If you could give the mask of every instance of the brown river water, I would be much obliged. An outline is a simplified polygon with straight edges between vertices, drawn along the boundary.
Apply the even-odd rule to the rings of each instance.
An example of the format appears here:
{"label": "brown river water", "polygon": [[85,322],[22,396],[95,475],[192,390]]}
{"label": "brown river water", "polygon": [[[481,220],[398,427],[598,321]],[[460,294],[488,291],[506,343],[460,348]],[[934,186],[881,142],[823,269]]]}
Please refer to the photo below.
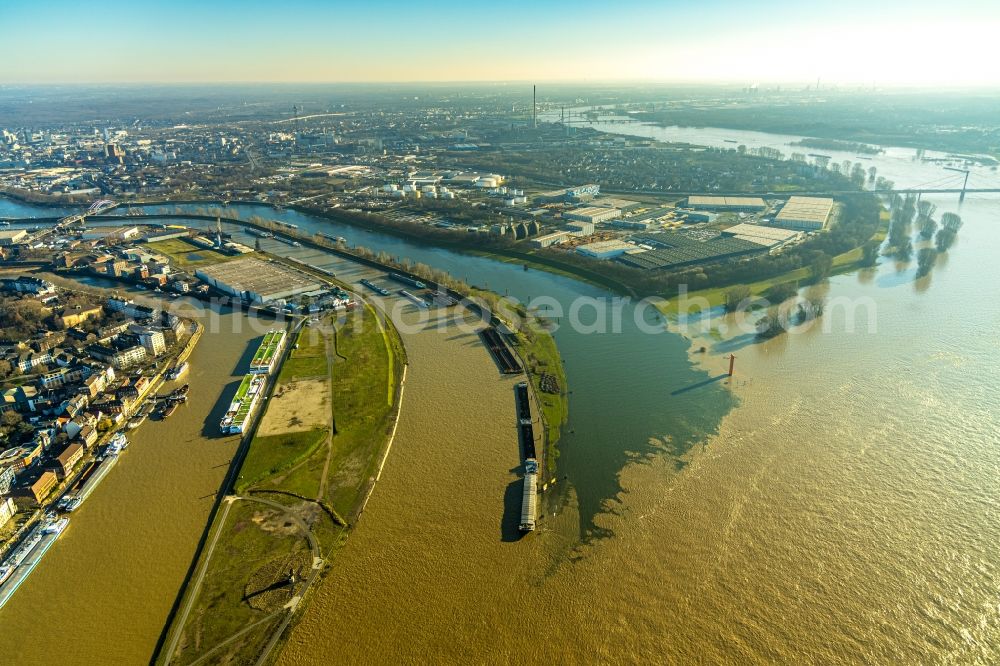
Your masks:
{"label": "brown river water", "polygon": [[[631,455],[615,475],[618,490],[602,501],[592,519],[579,491],[563,482],[546,504],[538,533],[512,540],[510,526],[519,489],[512,381],[500,378],[482,345],[463,332],[434,330],[404,337],[411,363],[396,442],[364,514],[295,628],[279,663],[297,665],[352,663],[702,662],[709,663],[996,663],[1000,658],[1000,449],[1000,315],[996,250],[1000,245],[1000,200],[971,198],[961,208],[942,198],[941,211],[958,210],[966,221],[957,244],[927,278],[916,280],[913,268],[884,259],[878,269],[833,278],[826,293],[830,307],[816,328],[757,344],[750,335],[718,330],[733,322],[718,318],[691,345],[709,350],[689,357],[705,371],[685,387],[606,385],[566,360],[571,382],[580,377],[566,456],[587,438],[613,446],[618,431]],[[0,616],[6,661],[14,663],[92,663],[143,663],[148,658],[201,531],[233,444],[199,437],[213,404],[195,404],[165,424],[146,423],[115,471],[74,517],[68,531]],[[642,442],[619,415],[652,398],[694,412],[701,400],[717,404],[719,390],[731,391],[739,403],[680,456],[670,436],[646,426]],[[205,336],[193,360],[195,371],[218,373],[219,386],[233,381],[250,333],[243,338]],[[581,479],[596,452],[565,463]],[[720,378],[729,352],[737,356],[735,378]],[[592,525],[597,538],[581,538],[581,523]],[[852,326],[844,307],[860,313]]]}
{"label": "brown river water", "polygon": [[[1000,500],[1000,390],[998,276],[989,259],[1000,244],[1000,206],[995,199],[965,202],[962,239],[928,278],[915,280],[913,267],[886,261],[877,269],[834,278],[826,292],[830,309],[818,325],[762,344],[740,333],[717,334],[719,326],[734,323],[717,317],[712,332],[696,336],[692,348],[707,345],[709,354],[691,354],[720,385],[726,384],[741,401],[713,435],[687,453],[682,469],[667,455],[640,455],[618,475],[623,490],[596,521],[614,537],[578,542],[572,500],[542,521],[542,531],[514,544],[503,539],[496,524],[512,458],[511,409],[504,383],[473,379],[490,375],[490,360],[475,346],[449,352],[444,340],[432,337],[413,347],[411,375],[398,441],[365,515],[282,655],[282,664],[435,662],[440,663],[633,663],[638,661],[760,663],[997,663],[1000,649]],[[452,418],[443,428],[439,408],[461,395],[481,406],[475,417]],[[738,355],[734,379],[722,378],[728,353]],[[607,396],[610,413],[622,397]]]}

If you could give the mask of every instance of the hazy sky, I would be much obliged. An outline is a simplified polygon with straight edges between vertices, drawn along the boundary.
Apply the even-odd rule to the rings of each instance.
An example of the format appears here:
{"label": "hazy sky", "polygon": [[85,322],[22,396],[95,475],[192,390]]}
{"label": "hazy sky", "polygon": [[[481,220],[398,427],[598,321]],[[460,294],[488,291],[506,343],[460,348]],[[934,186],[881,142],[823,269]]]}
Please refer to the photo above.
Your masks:
{"label": "hazy sky", "polygon": [[646,80],[754,83],[815,81],[914,85],[1000,85],[995,42],[1000,38],[1000,0],[841,0],[706,0],[698,1],[564,0],[441,2],[310,0],[192,0],[126,1],[0,0],[0,83],[257,81],[334,82],[341,81]]}

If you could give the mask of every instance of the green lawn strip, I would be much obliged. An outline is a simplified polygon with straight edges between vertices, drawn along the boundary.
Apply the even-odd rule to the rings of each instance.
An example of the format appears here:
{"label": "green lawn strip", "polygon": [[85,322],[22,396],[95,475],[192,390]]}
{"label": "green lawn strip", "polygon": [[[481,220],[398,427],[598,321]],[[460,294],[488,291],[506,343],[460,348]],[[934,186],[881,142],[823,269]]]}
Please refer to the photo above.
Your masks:
{"label": "green lawn strip", "polygon": [[363,317],[360,328],[350,321],[338,330],[337,351],[346,361],[338,359],[333,367],[332,400],[337,427],[334,438],[327,501],[341,516],[349,514],[377,464],[377,455],[384,444],[389,428],[396,379],[393,349],[393,334],[377,321],[377,314],[367,305],[353,315]]}
{"label": "green lawn strip", "polygon": [[313,327],[304,327],[300,332],[295,344],[299,347],[292,350],[282,367],[278,377],[279,384],[306,378],[325,377],[327,373],[327,360],[325,350],[325,335],[320,329]]}
{"label": "green lawn strip", "polygon": [[[534,330],[528,333],[520,332],[521,351],[527,364],[527,371],[541,405],[546,435],[546,461],[547,471],[551,473],[555,471],[558,454],[558,443],[561,433],[561,427],[568,418],[568,400],[565,392],[567,386],[565,372],[557,346],[551,334],[546,331]],[[541,390],[541,380],[543,373],[555,376],[560,388],[560,394],[547,393]]]}
{"label": "green lawn strip", "polygon": [[301,379],[310,378],[321,377],[327,373],[327,361],[325,357],[291,357],[283,365],[279,377],[279,382],[289,382]]}
{"label": "green lawn strip", "polygon": [[312,430],[265,436],[256,436],[252,442],[236,482],[236,492],[241,495],[249,488],[273,476],[290,469],[313,454],[326,438],[328,432],[327,428],[317,428]]}
{"label": "green lawn strip", "polygon": [[[238,257],[224,254],[209,248],[204,248],[179,238],[155,241],[145,245],[152,252],[165,255],[174,263],[179,266],[197,266],[228,261]],[[192,254],[198,255],[200,259],[189,259]]]}
{"label": "green lawn strip", "polygon": [[[333,369],[332,402],[339,434],[334,436],[328,497],[322,503],[338,515],[336,519],[318,521],[312,528],[325,554],[334,553],[347,538],[347,530],[336,522],[353,509],[378,465],[377,458],[391,429],[392,398],[405,357],[398,334],[390,323],[381,328],[375,321],[376,313],[369,305],[356,311],[355,316],[364,318],[359,328],[350,321],[338,331],[338,351],[347,361],[338,359]],[[274,568],[307,547],[306,540],[266,530],[252,519],[273,509],[242,499],[233,505],[209,565],[199,596],[185,627],[185,647],[177,663],[189,663],[207,650],[266,614],[251,608],[243,596],[253,573],[266,565]],[[294,508],[299,502],[286,493],[308,498],[317,497],[327,452],[324,445],[328,432],[324,427],[307,431],[254,437],[236,482],[236,492],[265,498]],[[324,336],[302,333],[279,377],[279,382],[306,376],[327,376]],[[240,655],[253,655],[272,632],[262,625],[262,630],[236,640],[211,658],[211,663],[239,662]]]}
{"label": "green lawn strip", "polygon": [[318,495],[320,488],[320,479],[326,455],[326,447],[321,445],[324,441],[320,440],[317,446],[305,461],[289,467],[287,473],[280,473],[258,484],[255,490],[277,490],[290,493],[305,498],[314,498]]}

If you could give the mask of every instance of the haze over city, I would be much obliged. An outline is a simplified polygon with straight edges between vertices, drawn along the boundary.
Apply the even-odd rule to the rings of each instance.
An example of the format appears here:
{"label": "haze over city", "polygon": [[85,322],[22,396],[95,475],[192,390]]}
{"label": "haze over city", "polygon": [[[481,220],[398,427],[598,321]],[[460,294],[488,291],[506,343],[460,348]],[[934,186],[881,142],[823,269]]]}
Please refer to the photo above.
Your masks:
{"label": "haze over city", "polygon": [[[377,1],[360,3],[308,1],[276,2],[200,2],[188,0],[150,5],[116,0],[96,5],[66,1],[36,2],[13,0],[4,4],[3,17],[8,29],[0,46],[0,83],[169,82],[632,81],[762,84],[770,83],[887,86],[994,86],[1000,84],[993,46],[1000,24],[1000,6],[987,0],[962,0],[950,3],[894,0],[876,3],[858,1],[806,3],[778,0],[750,3],[728,0],[613,3],[603,1],[482,3]],[[45,26],[41,38],[32,28]]]}

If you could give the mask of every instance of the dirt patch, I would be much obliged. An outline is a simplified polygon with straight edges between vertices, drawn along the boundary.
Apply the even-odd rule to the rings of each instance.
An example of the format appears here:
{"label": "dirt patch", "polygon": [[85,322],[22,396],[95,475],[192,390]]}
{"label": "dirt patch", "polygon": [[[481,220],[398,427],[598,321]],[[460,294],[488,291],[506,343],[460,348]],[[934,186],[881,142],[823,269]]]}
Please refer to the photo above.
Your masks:
{"label": "dirt patch", "polygon": [[330,419],[329,385],[327,379],[310,379],[290,382],[279,386],[269,401],[268,407],[257,434],[263,436],[306,431],[327,425]]}

